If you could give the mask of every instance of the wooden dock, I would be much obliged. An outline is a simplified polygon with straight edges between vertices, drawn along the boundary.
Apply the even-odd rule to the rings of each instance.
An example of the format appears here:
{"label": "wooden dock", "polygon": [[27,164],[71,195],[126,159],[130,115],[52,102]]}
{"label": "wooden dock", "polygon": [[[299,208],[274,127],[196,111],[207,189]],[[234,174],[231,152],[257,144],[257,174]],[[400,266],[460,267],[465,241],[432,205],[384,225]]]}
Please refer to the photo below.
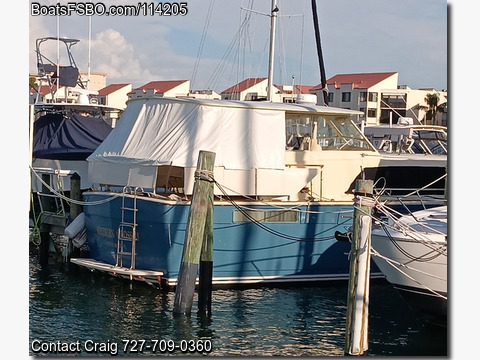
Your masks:
{"label": "wooden dock", "polygon": [[132,269],[113,265],[104,263],[90,258],[71,258],[70,262],[86,268],[92,271],[97,271],[125,279],[132,280],[142,281],[147,283],[151,285],[156,284],[161,285],[162,277],[165,274],[161,271],[147,270]]}

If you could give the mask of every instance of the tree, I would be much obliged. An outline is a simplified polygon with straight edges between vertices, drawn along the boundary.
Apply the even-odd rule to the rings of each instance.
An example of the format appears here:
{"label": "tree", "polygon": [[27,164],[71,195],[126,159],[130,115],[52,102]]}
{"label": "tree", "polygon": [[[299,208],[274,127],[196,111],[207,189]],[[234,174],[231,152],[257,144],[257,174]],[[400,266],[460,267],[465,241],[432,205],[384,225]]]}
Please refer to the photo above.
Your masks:
{"label": "tree", "polygon": [[438,103],[440,99],[440,95],[437,93],[429,94],[431,93],[427,94],[425,100],[428,106],[428,111],[431,115],[432,120],[432,124],[435,125],[436,119],[436,115],[438,107]]}
{"label": "tree", "polygon": [[36,88],[36,78],[34,77],[29,77],[29,87],[32,88]]}

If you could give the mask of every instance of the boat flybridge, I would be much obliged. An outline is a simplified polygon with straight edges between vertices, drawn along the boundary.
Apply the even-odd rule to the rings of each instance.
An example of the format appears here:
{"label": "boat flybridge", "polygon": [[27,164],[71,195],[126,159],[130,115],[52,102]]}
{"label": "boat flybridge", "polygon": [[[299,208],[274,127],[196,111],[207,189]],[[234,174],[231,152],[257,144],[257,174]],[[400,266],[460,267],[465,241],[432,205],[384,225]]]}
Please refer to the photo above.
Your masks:
{"label": "boat flybridge", "polygon": [[[120,109],[98,104],[97,97],[99,91],[89,90],[89,74],[85,77],[82,76],[73,56],[72,51],[72,47],[81,41],[76,39],[61,37],[44,37],[36,40],[36,51],[38,78],[38,84],[37,95],[34,103],[37,111],[52,111],[56,107],[62,106],[64,111],[68,109],[72,111],[93,113],[93,111],[107,113],[118,113]],[[65,64],[59,63],[66,58]],[[56,61],[51,59],[56,56]],[[43,90],[47,87],[47,91]],[[70,105],[67,107],[62,105]]]}
{"label": "boat flybridge", "polygon": [[[50,184],[57,190],[69,190],[69,182],[67,177],[76,172],[81,178],[83,189],[88,188],[87,179],[87,164],[86,159],[106,137],[111,131],[119,117],[122,109],[115,107],[99,104],[97,99],[98,91],[89,90],[89,77],[81,74],[72,53],[72,47],[79,43],[78,39],[59,37],[44,37],[36,39],[37,79],[36,96],[34,102],[30,104],[30,141],[32,158],[31,162],[32,170],[36,169],[39,174],[51,174]],[[34,191],[42,188],[38,180],[34,176],[32,184]]]}

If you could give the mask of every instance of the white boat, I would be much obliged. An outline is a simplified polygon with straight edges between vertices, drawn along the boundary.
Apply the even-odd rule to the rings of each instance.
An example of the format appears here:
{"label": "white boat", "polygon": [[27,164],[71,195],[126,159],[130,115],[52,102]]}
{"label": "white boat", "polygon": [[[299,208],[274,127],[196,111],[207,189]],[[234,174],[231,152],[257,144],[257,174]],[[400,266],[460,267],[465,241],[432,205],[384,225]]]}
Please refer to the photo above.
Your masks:
{"label": "white boat", "polygon": [[392,154],[416,154],[431,155],[446,156],[448,152],[448,135],[447,128],[443,126],[429,125],[414,125],[409,121],[405,121],[401,117],[397,124],[391,125],[386,124],[367,126],[363,129],[366,136],[379,151]]}
{"label": "white boat", "polygon": [[[424,188],[428,184],[435,183],[435,179],[439,179],[446,173],[448,146],[448,133],[446,127],[430,125],[413,125],[413,119],[400,117],[397,124],[390,124],[372,125],[364,127],[363,132],[370,142],[383,156],[382,166],[377,170],[365,169],[366,178],[381,178],[384,172],[390,180],[385,183],[384,193],[389,195],[391,200],[395,196],[408,194],[414,189]],[[445,186],[443,179],[421,195],[438,196],[442,196],[441,188]],[[400,161],[407,161],[413,164],[407,173],[396,166]],[[431,171],[428,176],[417,166],[431,166]],[[443,164],[444,170],[436,165]],[[428,200],[424,196],[424,201]]]}
{"label": "white boat", "polygon": [[387,279],[402,295],[413,309],[417,310],[430,321],[443,325],[447,323],[447,270],[448,266],[447,257],[447,206],[441,206],[418,211],[398,217],[390,215],[388,222],[379,223],[372,231],[372,247],[373,259]]}

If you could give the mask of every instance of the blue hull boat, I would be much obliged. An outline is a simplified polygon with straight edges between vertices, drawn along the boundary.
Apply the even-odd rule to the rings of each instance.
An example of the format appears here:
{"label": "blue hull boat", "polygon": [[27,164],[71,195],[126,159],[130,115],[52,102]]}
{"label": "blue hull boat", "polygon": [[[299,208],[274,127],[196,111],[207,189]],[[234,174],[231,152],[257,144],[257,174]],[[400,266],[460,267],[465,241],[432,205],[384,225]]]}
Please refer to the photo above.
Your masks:
{"label": "blue hull boat", "polygon": [[[194,185],[198,156],[201,151],[215,152],[215,164],[211,175],[214,180],[213,283],[227,285],[281,283],[348,279],[350,243],[335,240],[335,232],[345,233],[352,224],[353,206],[352,182],[366,174],[366,169],[382,169],[385,159],[364,136],[349,116],[357,112],[311,104],[283,104],[259,102],[213,101],[186,98],[178,99],[146,95],[129,101],[127,107],[116,127],[87,160],[89,164],[88,172],[93,189],[83,193],[86,234],[92,260],[72,259],[77,264],[126,278],[175,286],[180,269]],[[429,173],[434,169],[445,166],[443,162],[421,159],[414,160],[399,156],[388,160],[388,166],[402,167],[406,171],[414,165]],[[378,269],[371,268],[375,276]]]}
{"label": "blue hull boat", "polygon": [[[334,237],[335,231],[343,232],[351,225],[352,205],[290,205],[274,204],[262,206],[242,203],[214,206],[214,229],[213,284],[244,284],[336,280],[347,280],[349,275],[349,243],[336,241]],[[127,269],[132,266],[130,255],[123,255],[119,261],[117,254],[118,233],[121,223],[134,223],[133,212],[122,219],[121,207],[137,208],[136,247],[135,268],[162,272],[162,283],[168,286],[176,285],[181,262],[190,207],[188,203],[180,204],[174,201],[131,195],[121,195],[101,206],[85,206],[87,236],[91,257],[106,264],[119,265]],[[112,197],[113,193],[94,192],[85,194],[85,201],[89,203],[101,202]],[[125,254],[131,254],[131,243],[127,242],[123,250]],[[252,216],[260,220],[252,222],[246,219]]]}

